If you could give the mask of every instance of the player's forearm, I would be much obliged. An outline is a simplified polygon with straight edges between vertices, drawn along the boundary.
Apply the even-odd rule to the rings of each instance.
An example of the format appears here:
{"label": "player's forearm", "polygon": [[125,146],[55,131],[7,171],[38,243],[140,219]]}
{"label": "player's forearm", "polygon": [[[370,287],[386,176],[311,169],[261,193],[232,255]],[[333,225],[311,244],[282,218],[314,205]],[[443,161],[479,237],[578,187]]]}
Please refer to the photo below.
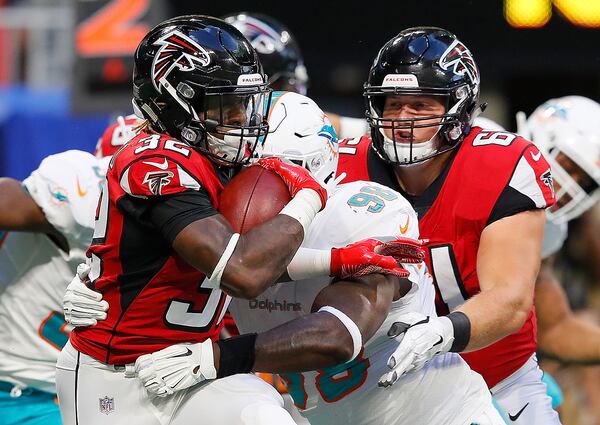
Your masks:
{"label": "player's forearm", "polygon": [[258,335],[254,345],[254,371],[277,373],[299,372],[333,366],[347,361],[358,354],[361,347],[377,330],[386,318],[393,300],[406,294],[413,285],[407,280],[388,275],[372,274],[351,280],[339,281],[322,289],[315,299],[312,306],[313,313],[298,318]]}
{"label": "player's forearm", "polygon": [[575,363],[596,364],[600,363],[600,327],[577,316],[571,314],[551,328],[538,331],[538,345],[539,349],[543,354],[567,363]]}
{"label": "player's forearm", "polygon": [[26,192],[19,181],[9,178],[0,178],[0,229],[9,230],[25,231],[47,233],[55,232],[54,228],[50,225],[41,209]]}
{"label": "player's forearm", "polygon": [[457,310],[466,314],[471,323],[471,336],[465,352],[479,350],[519,330],[523,325],[531,310],[532,304],[532,295],[516,293],[505,288],[499,288],[483,291],[470,299]]}
{"label": "player's forearm", "polygon": [[334,315],[323,312],[310,314],[258,335],[255,347],[255,362],[253,370],[259,372],[283,373],[308,371],[331,366],[347,361],[351,358],[353,345],[351,336],[346,329]]}
{"label": "player's forearm", "polygon": [[229,260],[225,269],[222,282],[227,291],[234,296],[245,298],[254,298],[263,292],[285,273],[287,267],[303,240],[303,229],[298,221],[285,215],[279,215],[265,223],[256,227],[240,237],[234,252]]}

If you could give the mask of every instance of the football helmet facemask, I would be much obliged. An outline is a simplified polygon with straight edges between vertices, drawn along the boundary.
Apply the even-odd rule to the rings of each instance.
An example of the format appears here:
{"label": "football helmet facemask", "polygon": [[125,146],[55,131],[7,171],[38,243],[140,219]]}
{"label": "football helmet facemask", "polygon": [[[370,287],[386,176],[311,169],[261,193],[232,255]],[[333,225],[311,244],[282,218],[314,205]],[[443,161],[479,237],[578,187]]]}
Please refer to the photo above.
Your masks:
{"label": "football helmet facemask", "polygon": [[165,21],[153,28],[144,38],[136,50],[134,60],[133,105],[136,115],[149,121],[153,129],[189,143],[219,165],[234,165],[246,161],[251,155],[259,140],[267,134],[268,126],[263,112],[270,96],[270,91],[257,56],[250,44],[237,29],[217,18],[196,15],[178,17]]}
{"label": "football helmet facemask", "polygon": [[524,137],[531,139],[543,152],[551,167],[556,191],[556,204],[546,210],[548,217],[555,222],[560,224],[574,219],[593,206],[600,198],[600,104],[590,99],[579,96],[568,96],[550,100],[537,108],[527,120],[522,112],[517,115],[518,133]]}

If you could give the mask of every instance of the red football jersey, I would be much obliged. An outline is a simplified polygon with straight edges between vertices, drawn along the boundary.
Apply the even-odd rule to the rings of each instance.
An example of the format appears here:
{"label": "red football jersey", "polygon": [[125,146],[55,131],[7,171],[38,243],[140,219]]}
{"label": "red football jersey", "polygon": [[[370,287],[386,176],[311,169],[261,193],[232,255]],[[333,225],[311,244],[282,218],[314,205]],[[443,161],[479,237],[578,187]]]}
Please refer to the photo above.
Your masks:
{"label": "red football jersey", "polygon": [[[458,307],[467,299],[480,292],[476,268],[477,252],[482,231],[489,224],[499,219],[527,210],[546,208],[554,203],[554,197],[550,167],[535,145],[512,133],[488,131],[475,127],[464,140],[441,174],[422,195],[416,198],[407,197],[418,213],[421,238],[428,239],[426,261],[436,286],[436,303],[438,314],[444,315]],[[490,388],[517,370],[536,351],[536,316],[533,308],[522,329],[484,349],[462,355],[471,368],[482,375]],[[346,140],[340,144],[340,160],[338,172],[347,172],[346,182],[358,180],[371,180],[387,185],[401,191],[390,167],[385,165],[370,148],[371,140],[366,137]]]}
{"label": "red football jersey", "polygon": [[103,190],[96,214],[96,223],[93,240],[88,252],[92,265],[90,278],[110,306],[107,319],[92,327],[76,329],[71,335],[71,341],[78,350],[108,364],[125,364],[134,362],[139,355],[159,350],[173,344],[185,342],[198,342],[218,337],[222,318],[231,298],[220,290],[206,287],[205,276],[180,257],[171,247],[172,241],[183,228],[194,221],[217,213],[218,197],[228,176],[220,178],[211,162],[188,145],[164,135],[150,135],[142,133],[135,137],[113,156],[107,175],[107,184]]}
{"label": "red football jersey", "polygon": [[140,124],[141,120],[134,115],[129,115],[125,117],[119,117],[116,122],[107,127],[100,138],[98,140],[94,154],[100,158],[113,155],[120,148],[129,140],[135,136],[135,127]]}

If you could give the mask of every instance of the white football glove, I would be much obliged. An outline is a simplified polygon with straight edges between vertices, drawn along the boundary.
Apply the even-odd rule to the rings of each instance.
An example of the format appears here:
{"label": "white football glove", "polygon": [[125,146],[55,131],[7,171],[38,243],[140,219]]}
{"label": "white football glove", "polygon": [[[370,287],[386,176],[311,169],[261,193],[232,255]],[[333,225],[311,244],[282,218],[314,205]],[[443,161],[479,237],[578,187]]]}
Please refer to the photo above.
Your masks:
{"label": "white football glove", "polygon": [[183,344],[173,345],[153,353],[140,356],[135,363],[135,369],[138,377],[143,383],[149,395],[164,397],[171,395],[175,392],[188,388],[209,379],[216,379],[217,373],[214,364],[212,341],[210,339],[201,343],[193,344]]}
{"label": "white football glove", "polygon": [[88,288],[86,284],[89,280],[88,276],[90,271],[90,267],[83,263],[78,265],[76,275],[67,287],[66,292],[63,298],[63,310],[66,322],[75,327],[90,326],[96,325],[98,320],[105,320],[107,316],[106,312],[109,307],[108,303],[102,299],[102,294]]}
{"label": "white football glove", "polygon": [[387,387],[393,385],[402,375],[415,370],[419,370],[436,355],[448,352],[451,348],[454,341],[454,328],[452,322],[446,317],[432,317],[417,313],[407,313],[391,326],[387,335],[401,342],[389,359],[387,364],[391,371],[383,375],[379,381],[379,386]]}

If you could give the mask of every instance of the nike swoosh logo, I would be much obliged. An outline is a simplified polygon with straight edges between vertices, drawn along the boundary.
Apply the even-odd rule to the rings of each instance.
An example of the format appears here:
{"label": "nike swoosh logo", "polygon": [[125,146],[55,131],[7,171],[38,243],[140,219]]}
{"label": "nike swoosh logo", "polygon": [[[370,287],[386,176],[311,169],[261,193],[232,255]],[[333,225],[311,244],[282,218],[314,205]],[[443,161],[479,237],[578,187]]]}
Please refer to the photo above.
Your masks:
{"label": "nike swoosh logo", "polygon": [[511,414],[508,415],[510,420],[514,422],[515,421],[516,421],[525,409],[529,404],[529,402],[521,408],[515,415],[511,415]]}
{"label": "nike swoosh logo", "polygon": [[533,160],[537,162],[537,160],[538,162],[541,156],[541,152],[539,152],[536,154],[535,155],[532,151],[531,154],[531,156]]}
{"label": "nike swoosh logo", "polygon": [[407,232],[409,225],[410,220],[410,216],[407,215],[407,217],[406,222],[404,226],[400,226],[400,230],[401,234],[405,234]]}
{"label": "nike swoosh logo", "polygon": [[82,190],[79,179],[80,178],[76,177],[76,182],[78,195],[81,197],[84,197],[87,193],[89,191],[86,191]]}
{"label": "nike swoosh logo", "polygon": [[173,356],[174,357],[182,357],[189,356],[193,354],[191,350],[188,348],[186,348],[187,352],[182,354]]}
{"label": "nike swoosh logo", "polygon": [[166,158],[164,158],[164,162],[162,163],[163,164],[150,161],[143,161],[144,164],[151,165],[156,167],[162,170],[167,170],[168,167],[168,163]]}

